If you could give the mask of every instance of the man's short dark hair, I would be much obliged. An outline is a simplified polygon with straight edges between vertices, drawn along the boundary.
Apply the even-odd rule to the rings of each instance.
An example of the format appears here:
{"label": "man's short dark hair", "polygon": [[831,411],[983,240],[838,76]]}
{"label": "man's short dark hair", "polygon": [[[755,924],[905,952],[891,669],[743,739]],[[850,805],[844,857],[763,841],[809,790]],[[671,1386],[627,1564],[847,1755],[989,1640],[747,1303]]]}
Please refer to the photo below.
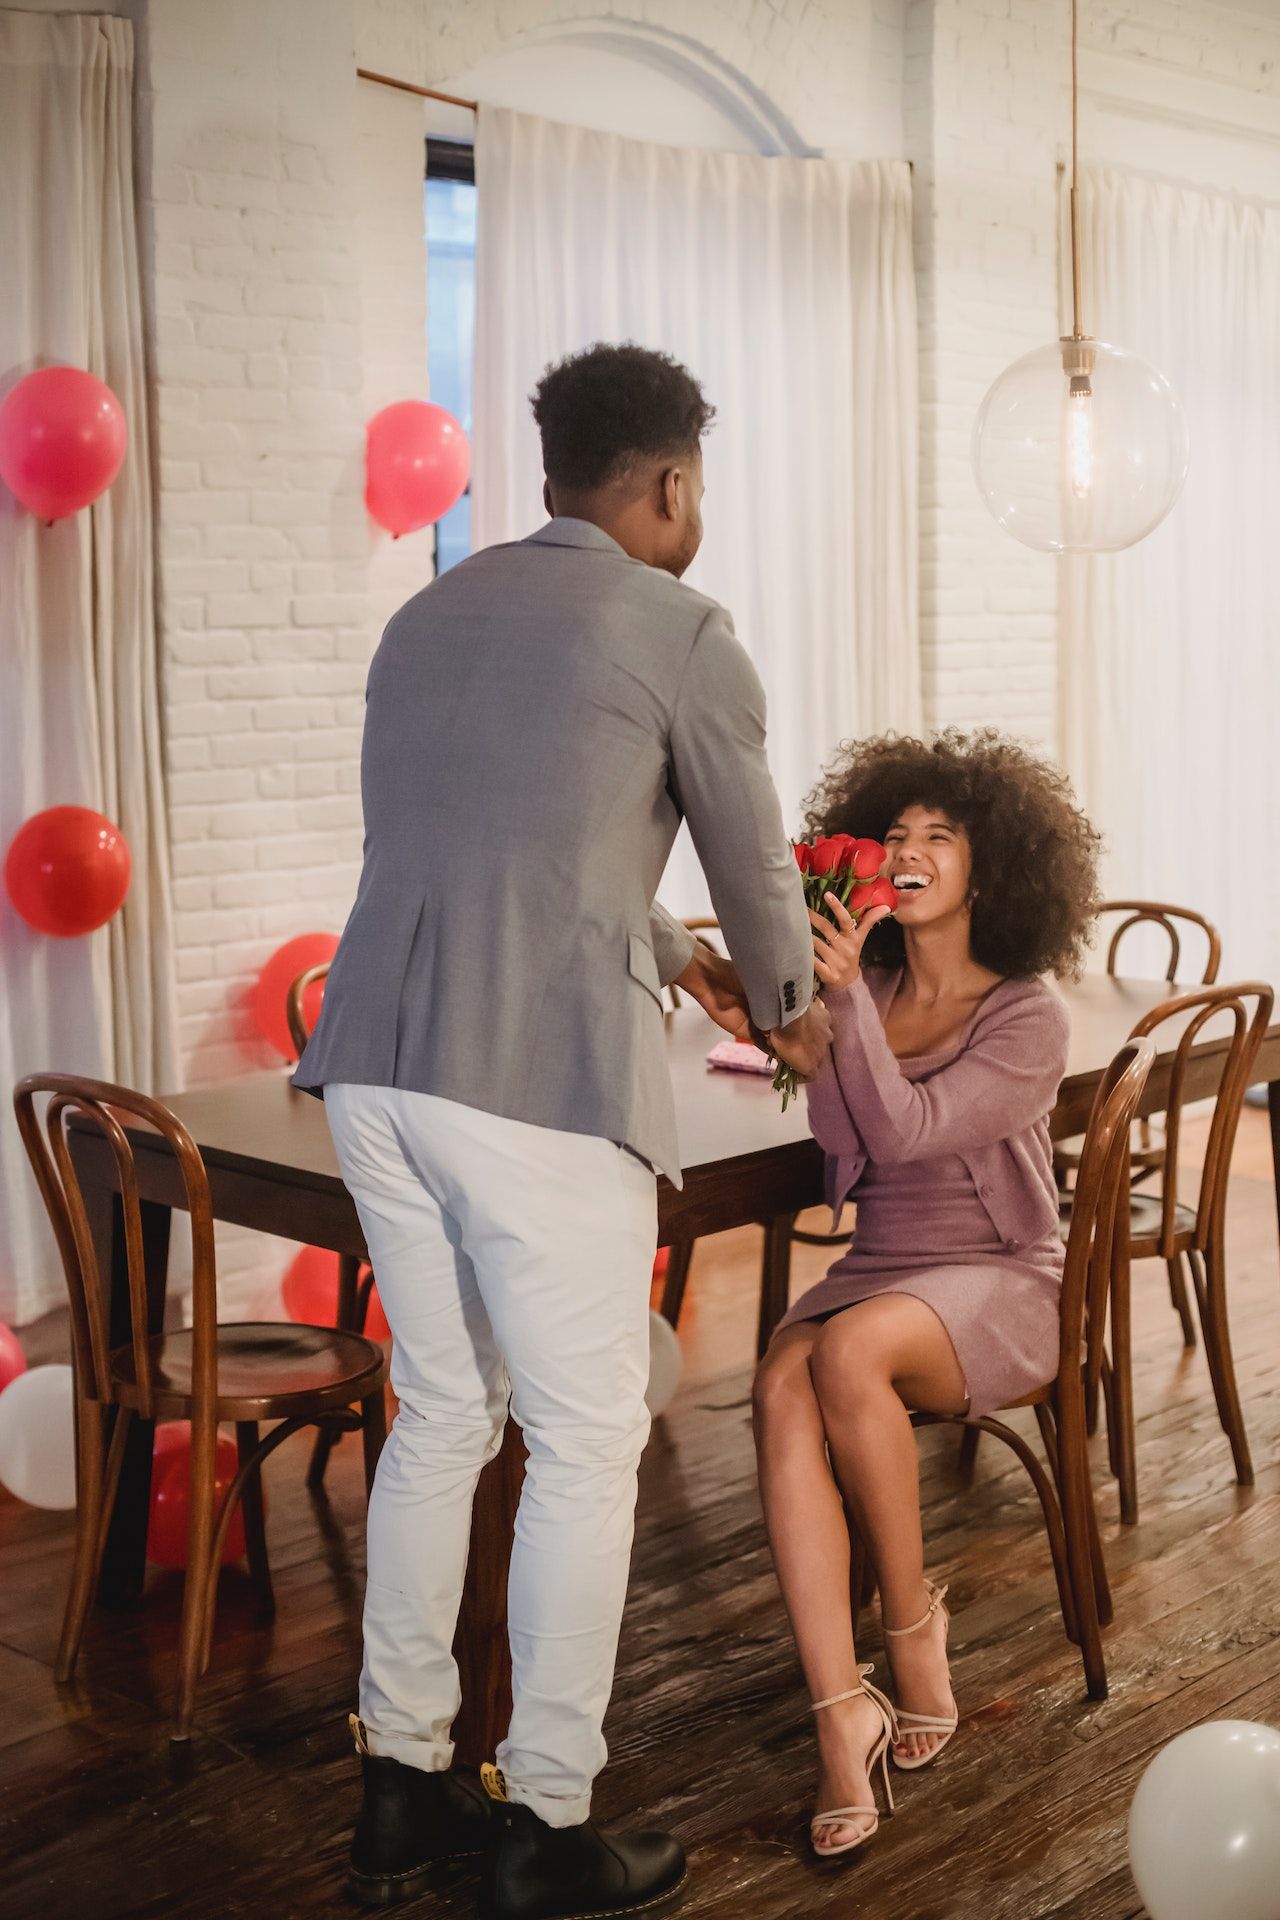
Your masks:
{"label": "man's short dark hair", "polygon": [[618,345],[598,343],[548,368],[531,397],[532,411],[540,429],[545,473],[552,485],[572,491],[590,492],[620,480],[636,464],[652,459],[692,457],[715,413],[692,374],[670,356],[629,343]]}

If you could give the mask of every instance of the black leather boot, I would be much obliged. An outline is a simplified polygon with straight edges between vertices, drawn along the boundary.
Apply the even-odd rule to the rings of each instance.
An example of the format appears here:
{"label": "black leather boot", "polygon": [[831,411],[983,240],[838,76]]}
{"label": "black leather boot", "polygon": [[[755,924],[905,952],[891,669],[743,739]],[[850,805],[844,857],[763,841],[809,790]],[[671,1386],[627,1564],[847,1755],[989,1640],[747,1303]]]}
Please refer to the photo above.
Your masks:
{"label": "black leather boot", "polygon": [[584,1920],[584,1916],[621,1916],[658,1908],[678,1892],[687,1878],[684,1850],[671,1836],[658,1832],[604,1833],[589,1821],[567,1828],[551,1828],[524,1805],[498,1804],[493,1811],[493,1838],[483,1866],[479,1912],[482,1920]]}
{"label": "black leather boot", "polygon": [[481,1855],[489,1844],[492,1824],[490,1802],[476,1777],[456,1768],[446,1772],[427,1772],[369,1752],[362,1726],[353,1714],[351,1720],[361,1758],[365,1798],[351,1847],[347,1887],[348,1894],[363,1906],[386,1907],[413,1899],[431,1886],[438,1868],[447,1862]]}

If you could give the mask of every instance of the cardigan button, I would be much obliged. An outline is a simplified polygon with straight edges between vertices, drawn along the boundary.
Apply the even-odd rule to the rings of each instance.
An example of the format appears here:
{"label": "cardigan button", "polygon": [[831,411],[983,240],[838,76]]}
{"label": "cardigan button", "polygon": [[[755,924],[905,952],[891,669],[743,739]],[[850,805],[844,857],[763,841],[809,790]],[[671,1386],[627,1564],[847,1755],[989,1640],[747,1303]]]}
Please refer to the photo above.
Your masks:
{"label": "cardigan button", "polygon": [[1005,1245],[1007,1250],[1013,1252],[1021,1250],[1023,1244],[1021,1240],[1014,1238],[1006,1240]]}

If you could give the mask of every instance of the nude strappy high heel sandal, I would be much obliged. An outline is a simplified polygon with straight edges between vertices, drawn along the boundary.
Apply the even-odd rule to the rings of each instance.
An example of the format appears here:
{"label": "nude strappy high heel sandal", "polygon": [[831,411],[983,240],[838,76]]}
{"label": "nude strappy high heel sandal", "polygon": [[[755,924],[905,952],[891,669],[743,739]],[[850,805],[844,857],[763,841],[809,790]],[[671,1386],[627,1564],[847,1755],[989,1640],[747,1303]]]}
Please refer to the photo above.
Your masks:
{"label": "nude strappy high heel sandal", "polygon": [[[918,1757],[900,1757],[895,1750],[892,1756],[894,1766],[903,1771],[919,1770],[937,1758],[958,1728],[958,1712],[950,1716],[921,1715],[898,1709],[896,1713],[897,1731],[894,1744],[903,1736],[909,1734],[940,1735],[936,1745],[930,1752]],[[929,1602],[927,1610],[918,1621],[903,1629],[882,1628],[886,1640],[913,1634],[929,1625],[941,1609],[944,1625],[944,1649],[950,1622],[949,1610],[943,1604],[948,1588],[926,1580]]]}
{"label": "nude strappy high heel sandal", "polygon": [[[879,1812],[873,1800],[872,1805],[835,1808],[816,1814],[811,1821],[811,1846],[819,1858],[830,1858],[855,1850],[872,1837],[879,1825]],[[875,1669],[870,1663],[858,1667],[858,1684],[851,1689],[812,1704],[811,1710],[815,1713],[860,1695],[866,1696],[878,1710],[881,1720],[881,1730],[868,1753],[866,1762],[868,1775],[872,1774],[877,1763],[881,1766],[888,1814],[895,1810],[888,1766],[889,1745],[897,1736],[897,1719],[893,1705],[878,1688],[868,1683],[867,1678]],[[836,1845],[820,1846],[817,1837],[820,1827],[869,1816],[872,1823],[853,1840]]]}

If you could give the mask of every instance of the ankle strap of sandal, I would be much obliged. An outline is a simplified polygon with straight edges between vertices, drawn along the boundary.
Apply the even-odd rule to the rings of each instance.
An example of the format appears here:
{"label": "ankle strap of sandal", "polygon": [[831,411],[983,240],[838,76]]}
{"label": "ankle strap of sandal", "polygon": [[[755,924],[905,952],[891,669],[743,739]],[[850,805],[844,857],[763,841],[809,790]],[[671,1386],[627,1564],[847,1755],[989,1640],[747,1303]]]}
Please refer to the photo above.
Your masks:
{"label": "ankle strap of sandal", "polygon": [[930,1598],[928,1608],[921,1618],[906,1628],[892,1629],[884,1626],[882,1630],[886,1637],[900,1637],[911,1634],[928,1625],[941,1606],[949,1589],[948,1585],[936,1586],[931,1582],[926,1582]]}
{"label": "ankle strap of sandal", "polygon": [[811,1703],[811,1711],[816,1712],[860,1696],[866,1696],[876,1705],[887,1724],[896,1725],[896,1714],[892,1703],[880,1689],[868,1683],[868,1678],[875,1670],[872,1662],[857,1666],[858,1683],[852,1688],[822,1700]]}

